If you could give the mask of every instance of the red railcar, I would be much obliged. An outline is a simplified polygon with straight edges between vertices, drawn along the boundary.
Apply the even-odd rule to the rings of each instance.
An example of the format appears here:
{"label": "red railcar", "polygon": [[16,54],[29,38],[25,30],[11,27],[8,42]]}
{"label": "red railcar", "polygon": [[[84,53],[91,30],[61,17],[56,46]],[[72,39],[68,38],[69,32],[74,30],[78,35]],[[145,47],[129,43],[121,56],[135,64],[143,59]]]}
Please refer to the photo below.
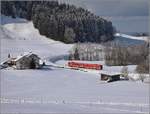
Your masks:
{"label": "red railcar", "polygon": [[103,69],[103,66],[99,64],[93,64],[87,63],[73,62],[68,62],[68,66],[74,68],[81,68],[88,69],[101,70]]}

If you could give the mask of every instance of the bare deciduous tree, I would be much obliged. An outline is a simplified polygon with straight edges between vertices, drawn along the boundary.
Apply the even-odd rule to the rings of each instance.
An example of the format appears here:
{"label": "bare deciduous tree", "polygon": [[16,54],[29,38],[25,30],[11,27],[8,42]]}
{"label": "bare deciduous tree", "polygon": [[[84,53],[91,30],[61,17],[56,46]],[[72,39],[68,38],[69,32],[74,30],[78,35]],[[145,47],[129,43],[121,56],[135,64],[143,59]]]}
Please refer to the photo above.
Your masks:
{"label": "bare deciduous tree", "polygon": [[77,43],[72,50],[71,52],[70,50],[70,57],[77,52],[75,52],[77,48],[79,56],[79,59],[82,60],[94,61],[98,60],[96,61],[100,60],[104,60],[104,55],[102,46],[100,44],[88,43]]}

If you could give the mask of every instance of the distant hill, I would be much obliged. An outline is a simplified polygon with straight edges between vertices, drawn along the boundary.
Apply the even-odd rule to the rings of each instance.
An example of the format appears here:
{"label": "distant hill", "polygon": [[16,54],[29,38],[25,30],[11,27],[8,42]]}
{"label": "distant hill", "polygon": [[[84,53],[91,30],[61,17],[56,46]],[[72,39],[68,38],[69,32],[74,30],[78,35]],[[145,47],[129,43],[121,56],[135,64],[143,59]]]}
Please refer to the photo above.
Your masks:
{"label": "distant hill", "polygon": [[111,22],[104,19],[100,17],[95,15],[87,10],[86,10],[82,8],[77,8],[76,6],[72,5],[64,4],[60,4],[56,1],[2,1],[1,4],[1,13],[7,16],[11,16],[14,18],[19,17],[34,21],[33,22],[35,27],[39,30],[40,34],[44,35],[55,40],[62,41],[66,43],[83,42],[96,42],[98,43],[103,42],[114,39],[113,32],[114,34],[114,29]]}

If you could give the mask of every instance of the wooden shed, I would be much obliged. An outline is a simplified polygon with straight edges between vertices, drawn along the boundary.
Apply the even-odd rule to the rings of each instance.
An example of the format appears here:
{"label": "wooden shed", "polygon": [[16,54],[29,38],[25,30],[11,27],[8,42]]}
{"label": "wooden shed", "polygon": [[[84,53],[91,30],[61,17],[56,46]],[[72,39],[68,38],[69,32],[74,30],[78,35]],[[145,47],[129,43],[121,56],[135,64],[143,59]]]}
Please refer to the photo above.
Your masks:
{"label": "wooden shed", "polygon": [[106,72],[102,73],[101,72],[101,76],[100,80],[110,82],[121,80],[120,79],[121,74],[117,73],[114,73],[110,72],[112,73]]}

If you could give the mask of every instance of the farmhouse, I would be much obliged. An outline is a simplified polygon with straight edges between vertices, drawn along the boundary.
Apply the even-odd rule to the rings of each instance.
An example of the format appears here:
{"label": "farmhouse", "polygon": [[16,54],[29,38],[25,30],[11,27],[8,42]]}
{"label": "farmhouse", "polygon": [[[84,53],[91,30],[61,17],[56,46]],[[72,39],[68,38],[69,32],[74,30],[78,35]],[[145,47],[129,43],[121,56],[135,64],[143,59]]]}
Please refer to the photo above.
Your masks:
{"label": "farmhouse", "polygon": [[11,58],[3,64],[7,64],[8,66],[12,66],[17,69],[19,70],[22,69],[36,69],[40,68],[40,59],[37,55],[30,52],[31,53],[26,53],[23,55],[19,56],[16,58]]}
{"label": "farmhouse", "polygon": [[100,80],[110,82],[116,81],[120,80],[120,75],[122,74],[116,73],[109,72],[111,73],[107,72],[103,72],[102,71]]}

